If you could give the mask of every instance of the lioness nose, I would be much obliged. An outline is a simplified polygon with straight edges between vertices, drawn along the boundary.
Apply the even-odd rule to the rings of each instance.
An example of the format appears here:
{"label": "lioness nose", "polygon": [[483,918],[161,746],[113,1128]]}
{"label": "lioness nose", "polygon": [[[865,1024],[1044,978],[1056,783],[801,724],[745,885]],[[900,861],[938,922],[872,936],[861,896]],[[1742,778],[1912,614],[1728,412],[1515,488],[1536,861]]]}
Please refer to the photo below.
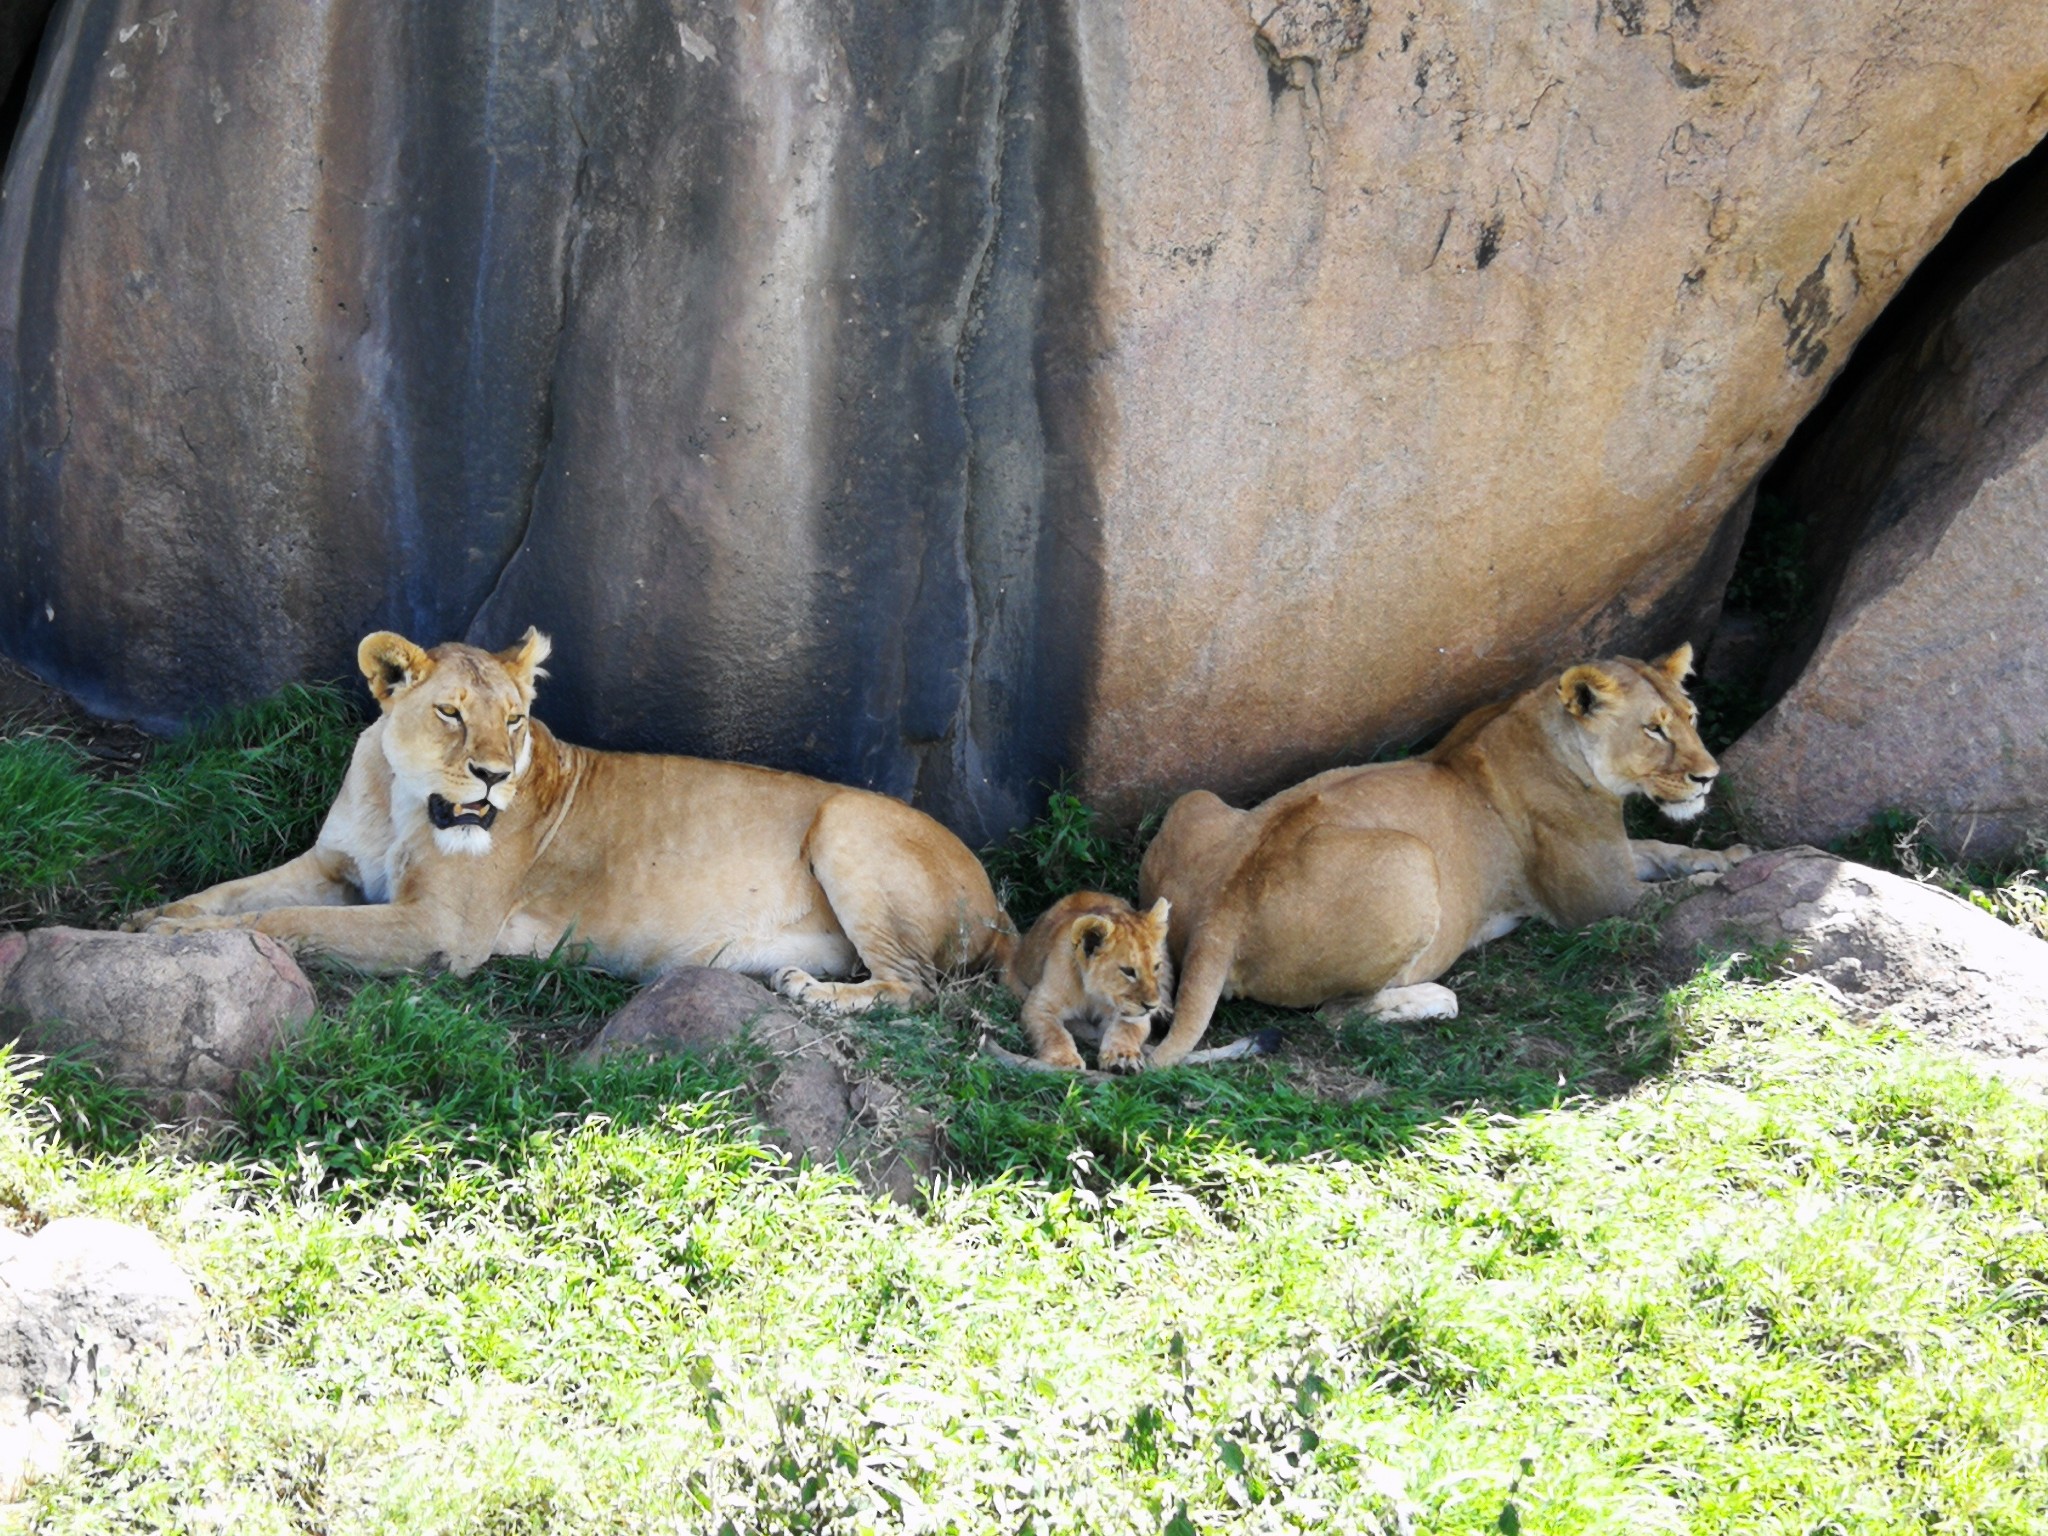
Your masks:
{"label": "lioness nose", "polygon": [[472,761],[469,765],[470,772],[485,785],[486,790],[509,777],[509,770],[493,770],[485,768]]}
{"label": "lioness nose", "polygon": [[1702,786],[1711,785],[1718,775],[1718,770],[1712,772],[1702,773],[1692,773],[1687,776],[1691,781]]}

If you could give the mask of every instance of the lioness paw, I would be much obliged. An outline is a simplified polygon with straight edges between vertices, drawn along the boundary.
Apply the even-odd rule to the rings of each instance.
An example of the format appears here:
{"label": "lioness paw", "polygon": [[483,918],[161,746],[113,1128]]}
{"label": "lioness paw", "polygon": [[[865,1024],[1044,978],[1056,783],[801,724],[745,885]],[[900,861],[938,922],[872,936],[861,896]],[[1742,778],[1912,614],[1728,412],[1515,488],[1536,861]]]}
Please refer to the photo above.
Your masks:
{"label": "lioness paw", "polygon": [[785,966],[775,971],[771,979],[771,987],[777,993],[793,1000],[802,1001],[806,992],[816,984],[814,977],[798,966]]}
{"label": "lioness paw", "polygon": [[1731,866],[1742,862],[1754,856],[1755,850],[1746,845],[1738,844],[1723,850],[1723,856]]}

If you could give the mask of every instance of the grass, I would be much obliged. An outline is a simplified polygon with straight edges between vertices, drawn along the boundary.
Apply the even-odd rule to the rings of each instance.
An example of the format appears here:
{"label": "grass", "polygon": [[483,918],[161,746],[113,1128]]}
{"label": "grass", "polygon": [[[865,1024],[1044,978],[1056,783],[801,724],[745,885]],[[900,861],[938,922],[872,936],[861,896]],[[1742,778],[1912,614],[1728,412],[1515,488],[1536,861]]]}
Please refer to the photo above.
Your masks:
{"label": "grass", "polygon": [[[1012,1004],[988,987],[955,989],[931,1012],[863,1023],[856,1044],[938,1112],[951,1172],[918,1211],[872,1199],[837,1169],[793,1169],[753,1131],[739,1062],[577,1070],[571,1052],[629,989],[561,961],[497,963],[467,981],[314,973],[325,1007],[310,1034],[245,1088],[234,1134],[202,1156],[155,1140],[125,1098],[78,1062],[0,1061],[0,1217],[21,1230],[79,1211],[143,1223],[204,1282],[214,1338],[202,1362],[146,1375],[93,1409],[63,1466],[0,1521],[53,1532],[1053,1532],[2038,1533],[2048,1514],[2048,1112],[1890,1030],[1847,1026],[1815,992],[1720,965],[1671,990],[1646,969],[1648,930],[1625,920],[1566,935],[1538,927],[1481,951],[1453,974],[1465,1017],[1403,1027],[1231,1006],[1219,1034],[1285,1022],[1289,1047],[1277,1062],[1096,1084],[996,1071],[969,1054],[981,1028],[1014,1028]],[[250,824],[308,827],[332,779],[296,815],[197,796],[145,855],[107,833],[185,745],[165,750],[126,785],[62,757],[0,900],[91,916],[241,846],[254,864],[275,856]],[[1131,891],[1132,854],[1073,803],[995,860],[1021,913],[1068,881]],[[262,769],[282,782],[328,752],[315,733]],[[0,741],[0,776],[55,745]]]}

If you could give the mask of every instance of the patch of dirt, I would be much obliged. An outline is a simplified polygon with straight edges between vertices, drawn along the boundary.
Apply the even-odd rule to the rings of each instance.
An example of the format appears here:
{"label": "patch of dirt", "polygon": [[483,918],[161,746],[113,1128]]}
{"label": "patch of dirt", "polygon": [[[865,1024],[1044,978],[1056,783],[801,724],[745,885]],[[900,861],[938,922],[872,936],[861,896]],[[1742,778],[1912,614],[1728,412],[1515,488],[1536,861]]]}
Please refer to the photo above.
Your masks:
{"label": "patch of dirt", "polygon": [[101,720],[88,713],[71,698],[5,658],[0,658],[0,738],[40,731],[59,732],[85,750],[97,766],[113,773],[131,772],[140,767],[150,751],[154,739],[132,723]]}

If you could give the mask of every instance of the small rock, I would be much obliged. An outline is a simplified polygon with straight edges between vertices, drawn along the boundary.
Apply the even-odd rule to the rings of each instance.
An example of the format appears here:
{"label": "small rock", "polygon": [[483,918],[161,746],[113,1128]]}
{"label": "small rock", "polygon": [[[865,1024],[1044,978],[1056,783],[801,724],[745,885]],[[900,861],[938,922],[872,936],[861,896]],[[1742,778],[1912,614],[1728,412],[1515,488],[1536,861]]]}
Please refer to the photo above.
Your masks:
{"label": "small rock", "polygon": [[29,1480],[54,1470],[79,1416],[129,1371],[138,1355],[151,1349],[179,1355],[197,1345],[205,1313],[190,1281],[153,1236],[138,1229],[98,1218],[65,1218],[51,1223],[30,1239],[11,1235],[0,1247],[0,1499],[15,1499]]}
{"label": "small rock", "polygon": [[[113,933],[54,927],[0,937],[0,1034],[44,1054],[76,1048],[101,1065],[111,1080],[143,1091],[152,1113],[169,1122],[204,1125],[221,1119],[235,1082],[303,1028],[317,1007],[312,985],[282,945],[255,931],[173,935]],[[18,958],[6,961],[18,942]]]}
{"label": "small rock", "polygon": [[845,1160],[869,1187],[909,1203],[933,1164],[929,1118],[902,1108],[892,1115],[881,1111],[904,1097],[892,1085],[851,1075],[834,1036],[810,1022],[759,983],[729,970],[687,967],[671,971],[636,995],[612,1018],[579,1058],[586,1067],[622,1057],[656,1057],[680,1052],[707,1053],[744,1046],[766,1058],[757,1080],[757,1108],[773,1139],[795,1156],[819,1162]]}
{"label": "small rock", "polygon": [[1804,847],[1759,854],[1733,869],[1715,886],[1688,895],[1661,920],[1660,953],[1668,971],[1687,974],[1704,951],[1789,949],[1787,967],[1816,978],[1840,996],[1851,1014],[1884,1014],[1932,1040],[1969,1052],[1999,1076],[2048,1086],[2048,945],[1941,890]]}

